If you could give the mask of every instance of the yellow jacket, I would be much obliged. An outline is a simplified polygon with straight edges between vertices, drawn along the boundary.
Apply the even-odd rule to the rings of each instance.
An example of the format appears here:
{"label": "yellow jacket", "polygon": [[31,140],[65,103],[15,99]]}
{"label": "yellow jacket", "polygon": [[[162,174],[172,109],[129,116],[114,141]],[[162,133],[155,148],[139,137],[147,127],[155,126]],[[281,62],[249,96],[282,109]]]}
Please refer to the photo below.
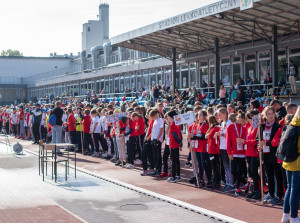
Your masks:
{"label": "yellow jacket", "polygon": [[[298,157],[295,161],[291,162],[283,162],[282,167],[283,165],[283,168],[289,171],[300,171],[300,156],[298,156]],[[300,119],[295,116],[291,124],[291,125],[296,126],[300,126]],[[298,137],[298,153],[300,153],[300,134]]]}
{"label": "yellow jacket", "polygon": [[83,124],[79,124],[81,120],[80,116],[78,115],[76,118],[76,131],[83,131]]}

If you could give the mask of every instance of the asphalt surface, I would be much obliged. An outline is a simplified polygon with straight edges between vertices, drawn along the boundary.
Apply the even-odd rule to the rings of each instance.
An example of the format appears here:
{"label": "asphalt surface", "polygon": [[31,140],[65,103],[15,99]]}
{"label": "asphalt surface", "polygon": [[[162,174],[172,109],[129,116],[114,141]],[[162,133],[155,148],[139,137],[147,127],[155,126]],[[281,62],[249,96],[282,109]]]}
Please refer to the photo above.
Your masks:
{"label": "asphalt surface", "polygon": [[0,143],[0,222],[49,222],[128,222],[132,223],[137,222],[198,222],[218,222],[218,221],[154,198],[80,172],[77,172],[77,179],[74,179],[74,171],[70,170],[68,181],[64,180],[64,167],[59,165],[58,172],[58,181],[56,184],[51,178],[51,165],[48,166],[48,175],[43,183],[42,177],[38,175],[38,157],[28,153],[22,155],[14,156],[7,152],[6,146]]}

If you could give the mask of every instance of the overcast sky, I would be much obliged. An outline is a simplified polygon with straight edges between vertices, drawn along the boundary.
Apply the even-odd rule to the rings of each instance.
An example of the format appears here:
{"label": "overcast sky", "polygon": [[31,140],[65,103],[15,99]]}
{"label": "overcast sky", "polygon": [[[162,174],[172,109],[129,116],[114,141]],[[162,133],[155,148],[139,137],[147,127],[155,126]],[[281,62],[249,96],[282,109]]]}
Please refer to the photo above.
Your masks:
{"label": "overcast sky", "polygon": [[[0,51],[8,49],[20,50],[26,56],[48,56],[52,52],[56,52],[59,54],[63,54],[72,52],[76,54],[81,50],[81,38],[82,24],[88,21],[97,19],[98,11],[100,0],[10,0],[8,1],[2,0],[0,10],[0,27],[1,31],[0,40]],[[219,0],[120,0],[111,0],[107,1],[101,1],[110,4],[110,37],[168,18],[218,1]]]}

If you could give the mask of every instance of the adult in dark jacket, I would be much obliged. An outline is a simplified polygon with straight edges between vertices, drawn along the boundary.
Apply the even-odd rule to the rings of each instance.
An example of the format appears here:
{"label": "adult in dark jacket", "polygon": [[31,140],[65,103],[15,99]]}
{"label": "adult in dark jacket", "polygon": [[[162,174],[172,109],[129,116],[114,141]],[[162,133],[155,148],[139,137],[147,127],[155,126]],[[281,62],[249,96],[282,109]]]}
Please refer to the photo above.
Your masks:
{"label": "adult in dark jacket", "polygon": [[52,127],[52,143],[61,143],[62,126],[63,122],[62,119],[63,113],[63,109],[61,109],[62,104],[61,103],[60,101],[57,101],[55,105],[55,107],[52,111],[50,115],[51,118],[51,115],[55,115],[56,117],[56,122],[55,126]]}
{"label": "adult in dark jacket", "polygon": [[277,116],[277,117],[279,121],[283,119],[287,114],[287,112],[284,106],[281,106],[278,100],[273,100],[270,105],[275,109]]}
{"label": "adult in dark jacket", "polygon": [[40,129],[42,117],[42,110],[40,108],[40,104],[36,104],[35,108],[36,109],[31,112],[33,118],[32,123],[32,127],[34,139],[34,143],[32,144],[39,144],[40,136]]}

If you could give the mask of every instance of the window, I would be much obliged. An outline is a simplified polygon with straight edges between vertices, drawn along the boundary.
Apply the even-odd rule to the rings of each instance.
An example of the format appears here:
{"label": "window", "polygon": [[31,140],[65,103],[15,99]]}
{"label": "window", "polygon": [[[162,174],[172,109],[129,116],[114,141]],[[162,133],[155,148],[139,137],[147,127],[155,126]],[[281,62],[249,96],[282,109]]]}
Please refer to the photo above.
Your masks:
{"label": "window", "polygon": [[264,83],[264,81],[267,76],[267,74],[270,74],[270,60],[261,60],[263,61],[259,61],[259,65],[260,81],[262,83]]}
{"label": "window", "polygon": [[144,85],[145,89],[149,90],[149,84],[150,86],[149,81],[149,71],[147,70],[145,71],[144,72],[143,78],[144,82]]}
{"label": "window", "polygon": [[90,27],[88,27],[88,32],[90,32]]}
{"label": "window", "polygon": [[157,81],[160,86],[162,86],[163,82],[162,84],[162,72],[161,68],[157,70]]}
{"label": "window", "polygon": [[152,87],[156,85],[156,70],[150,70],[150,84]]}
{"label": "window", "polygon": [[254,54],[248,54],[250,55],[246,55],[246,60],[255,60],[256,59],[256,55]]}
{"label": "window", "polygon": [[186,65],[182,65],[181,67],[181,71],[182,83],[181,81],[182,85],[182,88],[188,88],[189,84],[188,70],[188,66]]}
{"label": "window", "polygon": [[172,74],[171,67],[169,67],[165,69],[165,84],[166,88],[167,88],[171,87],[172,78]]}
{"label": "window", "polygon": [[196,86],[197,84],[197,63],[191,63],[190,66],[190,87],[198,87]]}
{"label": "window", "polygon": [[223,84],[224,85],[229,86],[230,84],[230,71],[231,73],[230,65],[222,65],[221,68],[221,80]]}
{"label": "window", "polygon": [[241,64],[239,63],[235,64],[233,64],[233,83],[234,85],[241,76]]}
{"label": "window", "polygon": [[247,62],[245,63],[246,73],[246,78],[250,77],[253,81],[254,77],[256,78],[256,62]]}
{"label": "window", "polygon": [[263,53],[259,53],[259,57],[260,59],[265,58],[270,58],[270,52],[261,52]]}

